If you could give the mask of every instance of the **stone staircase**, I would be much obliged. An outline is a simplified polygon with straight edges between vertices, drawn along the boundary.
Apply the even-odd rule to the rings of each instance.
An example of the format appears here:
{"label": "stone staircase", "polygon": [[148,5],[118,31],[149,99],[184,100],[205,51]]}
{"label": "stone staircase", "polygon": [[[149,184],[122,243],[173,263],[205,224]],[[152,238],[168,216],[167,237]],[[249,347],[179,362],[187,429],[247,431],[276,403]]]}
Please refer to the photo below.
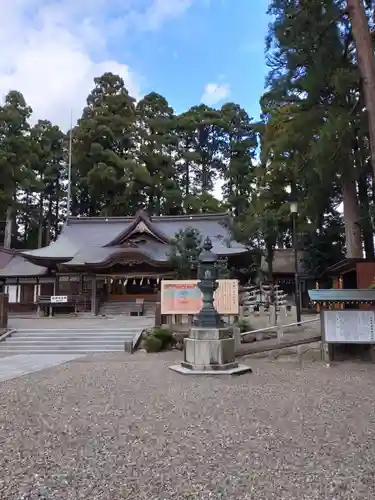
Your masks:
{"label": "stone staircase", "polygon": [[[109,301],[103,303],[100,308],[100,314],[110,317],[122,315],[129,316],[134,307],[133,308],[133,303],[126,301]],[[156,304],[153,302],[144,302],[144,317],[149,317],[147,318],[155,317],[155,312]]]}
{"label": "stone staircase", "polygon": [[88,328],[40,329],[20,329],[13,332],[11,336],[7,337],[5,341],[0,342],[0,353],[25,354],[85,354],[105,352],[119,352],[130,351],[134,340],[142,330],[142,326],[136,327],[120,328],[116,327],[110,328]]}

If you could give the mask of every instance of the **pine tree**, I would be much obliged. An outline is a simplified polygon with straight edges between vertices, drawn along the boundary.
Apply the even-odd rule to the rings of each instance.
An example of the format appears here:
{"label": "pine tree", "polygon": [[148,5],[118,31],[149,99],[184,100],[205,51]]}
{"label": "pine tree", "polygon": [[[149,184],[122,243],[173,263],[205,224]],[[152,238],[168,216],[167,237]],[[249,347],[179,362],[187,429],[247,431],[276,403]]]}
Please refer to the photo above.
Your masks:
{"label": "pine tree", "polygon": [[175,132],[176,122],[174,112],[164,97],[153,92],[139,101],[136,108],[137,116],[137,139],[139,143],[139,163],[145,166],[150,177],[150,184],[146,186],[138,186],[139,190],[143,188],[147,199],[147,205],[150,213],[157,215],[162,213],[166,215],[179,213],[181,207],[182,195],[179,188],[175,163],[177,151],[177,141]]}
{"label": "pine tree", "polygon": [[[282,0],[273,0],[269,11],[274,17],[268,40],[269,62],[271,69],[268,81],[268,91],[262,99],[265,127],[263,138],[263,160],[267,165],[271,176],[283,176],[298,196],[302,209],[301,222],[315,225],[313,230],[321,232],[325,212],[334,215],[336,206],[343,200],[347,251],[349,257],[361,257],[360,211],[357,196],[357,185],[366,167],[356,154],[354,146],[358,141],[358,132],[362,127],[361,98],[358,73],[353,53],[351,28],[341,2],[332,0],[301,2]],[[327,53],[331,54],[327,61]]]}
{"label": "pine tree", "polygon": [[235,215],[238,216],[248,209],[251,201],[251,197],[254,189],[254,183],[256,176],[256,167],[254,166],[257,144],[257,139],[254,127],[246,111],[239,106],[233,103],[229,103],[222,106],[221,111],[223,128],[225,135],[225,140],[223,144],[223,150],[226,166],[224,172],[224,197],[228,205],[232,208]]}
{"label": "pine tree", "polygon": [[87,98],[87,105],[74,131],[73,156],[75,185],[77,189],[73,190],[73,210],[81,214],[98,215],[122,215],[135,213],[143,199],[134,188],[138,182],[146,183],[150,182],[148,170],[135,162],[135,132],[136,116],[134,100],[129,94],[124,85],[124,81],[118,76],[111,73],[107,73],[94,79],[95,86]]}
{"label": "pine tree", "polygon": [[[62,181],[65,177],[64,159],[65,151],[64,146],[65,138],[63,133],[58,127],[52,125],[48,120],[39,120],[31,130],[30,137],[30,167],[33,171],[35,180],[34,193],[38,199],[36,203],[30,203],[30,197],[26,191],[25,202],[27,206],[26,213],[34,212],[34,218],[25,218],[26,231],[26,244],[31,247],[47,245],[58,233],[62,215],[62,201],[64,193]],[[34,241],[34,245],[30,242]]]}
{"label": "pine tree", "polygon": [[15,91],[10,91],[5,98],[5,103],[0,109],[0,165],[1,177],[0,188],[1,202],[4,208],[6,220],[5,234],[4,239],[4,247],[10,248],[17,232],[16,221],[19,204],[18,196],[20,191],[27,191],[33,181],[31,172],[28,167],[30,147],[29,133],[30,127],[28,121],[31,115],[32,109],[27,105],[22,93]]}

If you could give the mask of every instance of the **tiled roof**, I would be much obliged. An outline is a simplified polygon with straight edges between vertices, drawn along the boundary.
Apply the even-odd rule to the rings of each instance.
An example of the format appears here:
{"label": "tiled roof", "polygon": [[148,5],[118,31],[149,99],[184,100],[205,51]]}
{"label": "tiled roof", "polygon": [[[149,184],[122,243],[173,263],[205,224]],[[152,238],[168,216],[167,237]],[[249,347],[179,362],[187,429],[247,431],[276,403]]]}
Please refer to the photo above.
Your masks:
{"label": "tiled roof", "polygon": [[60,235],[55,242],[47,247],[36,250],[21,252],[26,258],[35,264],[59,263],[71,266],[81,266],[87,264],[98,264],[106,262],[121,253],[125,254],[142,254],[149,260],[162,263],[167,261],[170,248],[170,244],[157,241],[138,244],[137,248],[130,249],[119,246],[116,242],[120,241],[122,236],[128,234],[137,221],[144,221],[148,227],[165,241],[171,241],[179,231],[191,227],[197,230],[204,237],[209,236],[212,241],[214,252],[221,256],[239,254],[247,251],[243,245],[234,241],[230,242],[230,247],[227,243],[230,238],[230,232],[228,228],[229,219],[228,214],[204,214],[188,216],[162,216],[147,218],[146,214],[142,213],[134,217],[115,217],[111,218],[99,217],[95,218],[87,217],[75,217],[69,218]]}
{"label": "tiled roof", "polygon": [[47,268],[36,265],[28,261],[18,253],[14,253],[10,261],[8,261],[7,265],[0,270],[0,277],[14,277],[41,276],[47,274]]}
{"label": "tiled roof", "polygon": [[309,290],[308,292],[311,302],[346,302],[350,303],[363,302],[375,302],[375,289],[333,289],[325,289]]}
{"label": "tiled roof", "polygon": [[4,268],[12,259],[15,252],[9,249],[1,248],[0,249],[0,270]]}

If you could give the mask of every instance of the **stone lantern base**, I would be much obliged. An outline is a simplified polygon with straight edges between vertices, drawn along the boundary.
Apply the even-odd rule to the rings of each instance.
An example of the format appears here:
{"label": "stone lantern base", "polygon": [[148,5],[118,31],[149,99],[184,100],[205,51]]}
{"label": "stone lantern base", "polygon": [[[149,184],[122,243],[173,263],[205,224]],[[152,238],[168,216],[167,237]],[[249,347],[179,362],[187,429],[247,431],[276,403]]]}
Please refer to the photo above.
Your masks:
{"label": "stone lantern base", "polygon": [[182,374],[187,374],[196,375],[200,374],[211,375],[238,375],[251,372],[251,368],[245,365],[239,365],[235,359],[235,340],[232,336],[232,328],[207,328],[197,327],[191,329],[189,338],[186,338],[184,342],[184,361],[179,365],[174,365],[169,368]]}

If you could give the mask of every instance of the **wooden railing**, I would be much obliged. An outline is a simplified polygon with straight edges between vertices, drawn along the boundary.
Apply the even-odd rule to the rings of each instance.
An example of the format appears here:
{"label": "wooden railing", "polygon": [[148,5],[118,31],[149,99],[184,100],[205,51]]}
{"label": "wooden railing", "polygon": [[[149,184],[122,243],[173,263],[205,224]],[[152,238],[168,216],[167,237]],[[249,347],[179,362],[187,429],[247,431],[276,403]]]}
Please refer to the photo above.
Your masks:
{"label": "wooden railing", "polygon": [[[244,332],[241,332],[240,335],[242,337],[249,334],[254,334],[261,333],[269,331],[273,331],[277,330],[277,338],[279,342],[281,342],[283,338],[284,333],[283,329],[296,326],[299,327],[305,324],[311,323],[315,322],[320,321],[320,316],[317,316],[317,317],[299,322],[292,323],[284,325],[276,325],[272,326]],[[320,333],[317,337],[319,336],[320,338]]]}

